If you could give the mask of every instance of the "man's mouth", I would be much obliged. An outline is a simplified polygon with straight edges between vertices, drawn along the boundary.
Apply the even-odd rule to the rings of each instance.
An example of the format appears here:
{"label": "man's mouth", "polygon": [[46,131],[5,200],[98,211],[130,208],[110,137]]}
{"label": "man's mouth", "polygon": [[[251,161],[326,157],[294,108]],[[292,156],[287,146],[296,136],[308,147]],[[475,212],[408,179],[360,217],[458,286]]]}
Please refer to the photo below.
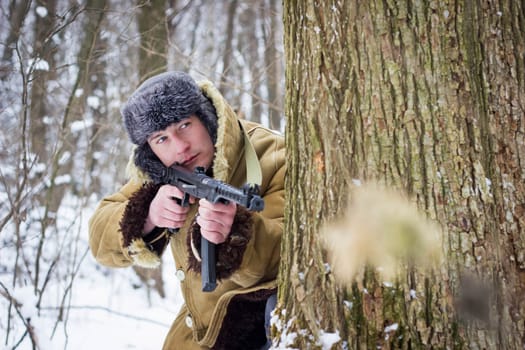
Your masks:
{"label": "man's mouth", "polygon": [[197,159],[197,154],[186,159],[179,163],[178,164],[184,167],[186,167],[190,165]]}

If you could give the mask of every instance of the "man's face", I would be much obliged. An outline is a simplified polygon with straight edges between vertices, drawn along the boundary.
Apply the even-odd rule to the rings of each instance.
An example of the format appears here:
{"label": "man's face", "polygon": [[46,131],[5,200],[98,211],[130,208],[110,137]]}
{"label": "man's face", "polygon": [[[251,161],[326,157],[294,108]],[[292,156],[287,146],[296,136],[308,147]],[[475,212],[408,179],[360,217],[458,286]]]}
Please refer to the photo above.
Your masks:
{"label": "man's face", "polygon": [[173,123],[163,130],[153,133],[148,139],[148,143],[153,151],[165,166],[170,166],[174,164],[181,165],[192,172],[198,165],[207,169],[212,165],[214,154],[214,146],[205,126],[197,116],[191,116],[177,123]]}

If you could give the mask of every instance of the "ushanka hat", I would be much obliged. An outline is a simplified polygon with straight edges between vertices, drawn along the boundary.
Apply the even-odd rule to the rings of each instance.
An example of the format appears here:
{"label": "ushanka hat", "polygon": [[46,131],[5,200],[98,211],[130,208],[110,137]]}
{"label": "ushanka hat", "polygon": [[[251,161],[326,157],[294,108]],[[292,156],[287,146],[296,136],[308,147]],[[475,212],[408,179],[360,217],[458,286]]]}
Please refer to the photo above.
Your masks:
{"label": "ushanka hat", "polygon": [[163,73],[150,78],[141,84],[129,98],[126,104],[122,107],[121,111],[128,134],[132,142],[139,146],[146,144],[149,136],[155,132],[162,130],[169,126],[193,115],[198,117],[207,129],[214,144],[216,140],[217,128],[217,117],[212,103],[203,93],[191,76],[185,73],[176,71]]}

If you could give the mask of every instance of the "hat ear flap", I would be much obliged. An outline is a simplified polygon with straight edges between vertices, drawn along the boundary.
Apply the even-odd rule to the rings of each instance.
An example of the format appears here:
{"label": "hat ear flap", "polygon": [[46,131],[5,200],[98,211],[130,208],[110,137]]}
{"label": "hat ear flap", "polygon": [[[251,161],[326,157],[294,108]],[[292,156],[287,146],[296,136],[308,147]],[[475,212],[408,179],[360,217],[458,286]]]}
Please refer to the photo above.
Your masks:
{"label": "hat ear flap", "polygon": [[217,139],[218,121],[216,110],[211,100],[203,94],[200,102],[199,109],[196,113],[198,118],[199,118],[206,128],[212,140],[212,143],[215,144]]}
{"label": "hat ear flap", "polygon": [[137,167],[142,171],[148,175],[155,183],[160,183],[164,180],[162,178],[163,170],[165,167],[159,159],[152,150],[148,143],[145,143],[135,149],[134,158],[134,162]]}

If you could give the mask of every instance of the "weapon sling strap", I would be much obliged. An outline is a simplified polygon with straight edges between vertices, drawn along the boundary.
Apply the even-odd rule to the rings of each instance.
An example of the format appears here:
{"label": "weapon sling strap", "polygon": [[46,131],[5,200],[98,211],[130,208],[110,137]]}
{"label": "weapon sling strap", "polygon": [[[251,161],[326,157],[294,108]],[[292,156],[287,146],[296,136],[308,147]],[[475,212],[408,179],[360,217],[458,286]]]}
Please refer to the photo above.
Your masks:
{"label": "weapon sling strap", "polygon": [[262,173],[257,155],[254,148],[250,141],[246,132],[240,122],[239,124],[242,132],[244,136],[244,148],[246,163],[246,173],[247,183],[250,183],[260,185],[262,184]]}

